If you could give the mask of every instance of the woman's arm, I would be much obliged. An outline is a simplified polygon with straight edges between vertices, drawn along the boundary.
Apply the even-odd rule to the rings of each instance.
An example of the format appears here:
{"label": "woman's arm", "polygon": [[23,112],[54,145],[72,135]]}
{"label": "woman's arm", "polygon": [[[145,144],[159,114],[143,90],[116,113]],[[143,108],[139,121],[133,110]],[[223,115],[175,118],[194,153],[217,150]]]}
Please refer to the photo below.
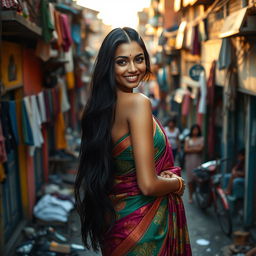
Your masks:
{"label": "woman's arm", "polygon": [[140,189],[144,195],[153,196],[162,196],[174,192],[178,190],[180,185],[178,178],[166,178],[158,176],[155,171],[154,155],[153,136],[153,123],[151,105],[149,99],[144,96],[140,94],[134,94],[130,103],[128,117],[128,122],[130,130],[134,156],[136,168],[137,179],[138,185]]}
{"label": "woman's arm", "polygon": [[186,153],[198,153],[202,152],[202,151],[204,147],[204,143],[202,143],[199,145],[190,147],[188,144],[188,140],[186,140],[185,143],[185,148],[184,148]]}
{"label": "woman's arm", "polygon": [[193,147],[192,149],[189,145],[188,138],[187,140],[186,138],[185,143],[184,149],[185,153],[194,153]]}

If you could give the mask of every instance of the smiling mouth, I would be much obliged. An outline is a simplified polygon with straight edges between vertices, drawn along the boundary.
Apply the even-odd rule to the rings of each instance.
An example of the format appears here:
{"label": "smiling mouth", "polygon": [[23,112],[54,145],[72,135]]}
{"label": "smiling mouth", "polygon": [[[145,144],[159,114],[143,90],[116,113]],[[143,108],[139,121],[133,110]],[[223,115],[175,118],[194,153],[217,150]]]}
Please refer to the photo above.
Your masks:
{"label": "smiling mouth", "polygon": [[138,78],[139,78],[139,74],[137,75],[125,76],[125,79],[129,82],[137,82]]}

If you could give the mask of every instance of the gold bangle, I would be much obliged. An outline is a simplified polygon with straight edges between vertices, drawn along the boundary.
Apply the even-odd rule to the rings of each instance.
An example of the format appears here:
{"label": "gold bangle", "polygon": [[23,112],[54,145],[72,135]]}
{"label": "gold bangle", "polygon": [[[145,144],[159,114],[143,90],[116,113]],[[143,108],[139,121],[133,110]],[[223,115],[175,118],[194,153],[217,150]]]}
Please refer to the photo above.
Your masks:
{"label": "gold bangle", "polygon": [[177,191],[175,193],[179,194],[182,189],[183,185],[182,183],[182,179],[179,177],[174,177],[178,179],[179,183],[179,187]]}

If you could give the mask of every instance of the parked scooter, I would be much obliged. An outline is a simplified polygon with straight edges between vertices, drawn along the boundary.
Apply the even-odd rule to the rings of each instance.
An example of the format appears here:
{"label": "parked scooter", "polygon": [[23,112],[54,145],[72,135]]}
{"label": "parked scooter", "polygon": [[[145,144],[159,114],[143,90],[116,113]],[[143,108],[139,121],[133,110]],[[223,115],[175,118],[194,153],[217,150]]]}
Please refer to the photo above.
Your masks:
{"label": "parked scooter", "polygon": [[204,163],[197,168],[193,170],[196,178],[195,187],[195,193],[196,201],[199,207],[203,210],[213,205],[221,228],[223,232],[227,235],[231,235],[232,231],[232,221],[230,212],[230,208],[229,204],[228,199],[221,185],[222,175],[220,172],[220,167],[223,162],[228,159],[218,159],[220,160],[215,160]]}
{"label": "parked scooter", "polygon": [[25,228],[24,230],[25,236],[29,239],[20,245],[16,249],[16,255],[23,256],[78,256],[80,251],[85,251],[85,247],[81,245],[75,244],[68,244],[66,238],[55,230],[55,229],[51,227],[41,229],[36,232],[34,228]]}

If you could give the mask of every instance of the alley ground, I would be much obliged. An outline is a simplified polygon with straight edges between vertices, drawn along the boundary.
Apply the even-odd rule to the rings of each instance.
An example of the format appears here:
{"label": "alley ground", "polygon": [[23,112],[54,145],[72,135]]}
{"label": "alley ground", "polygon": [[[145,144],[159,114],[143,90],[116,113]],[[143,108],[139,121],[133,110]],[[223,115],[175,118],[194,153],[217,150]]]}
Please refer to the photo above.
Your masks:
{"label": "alley ground", "polygon": [[[184,203],[185,205],[187,218],[193,256],[221,256],[223,247],[232,243],[231,239],[225,236],[220,229],[215,215],[213,209],[209,209],[205,212],[203,212],[199,209],[195,203],[188,205],[187,194],[186,192],[184,195]],[[79,223],[77,215],[73,213],[70,219],[71,227],[71,231],[73,226],[73,231],[71,234],[71,240],[75,242],[80,243],[79,231],[78,224]],[[81,256],[99,256],[102,254],[88,251],[81,253]],[[210,242],[210,244],[206,246],[199,245],[197,242],[200,239],[204,239]]]}

